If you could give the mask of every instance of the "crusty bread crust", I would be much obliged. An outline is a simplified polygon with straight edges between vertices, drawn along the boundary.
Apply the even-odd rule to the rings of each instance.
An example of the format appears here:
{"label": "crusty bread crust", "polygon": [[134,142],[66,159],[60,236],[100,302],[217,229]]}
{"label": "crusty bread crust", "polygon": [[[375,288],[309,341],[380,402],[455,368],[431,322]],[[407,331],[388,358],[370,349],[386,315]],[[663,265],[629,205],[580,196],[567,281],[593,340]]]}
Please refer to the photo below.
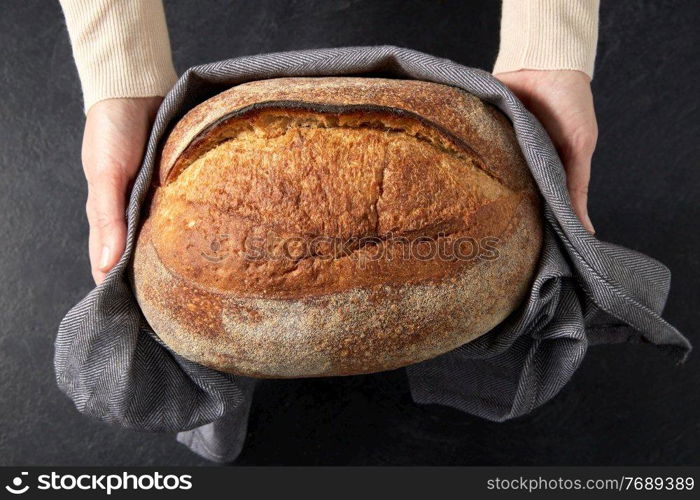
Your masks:
{"label": "crusty bread crust", "polygon": [[[134,290],[147,321],[168,345],[189,359],[223,371],[257,377],[290,377],[347,375],[391,369],[434,357],[484,334],[510,314],[526,295],[540,252],[542,233],[539,197],[507,119],[494,108],[458,89],[428,82],[361,78],[285,78],[246,83],[219,94],[191,110],[173,129],[163,149],[152,198],[136,246],[133,268]],[[455,243],[462,249],[465,242],[478,250],[454,259]]]}

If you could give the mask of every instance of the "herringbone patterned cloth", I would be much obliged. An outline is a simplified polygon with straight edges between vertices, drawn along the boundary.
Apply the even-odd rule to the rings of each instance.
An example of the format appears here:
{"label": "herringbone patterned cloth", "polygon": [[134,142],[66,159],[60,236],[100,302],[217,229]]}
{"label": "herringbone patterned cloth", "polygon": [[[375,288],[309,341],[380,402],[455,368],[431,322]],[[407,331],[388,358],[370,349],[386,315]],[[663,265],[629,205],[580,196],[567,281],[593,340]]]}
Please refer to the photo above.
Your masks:
{"label": "herringbone patterned cloth", "polygon": [[165,99],[155,121],[143,163],[132,192],[128,208],[128,236],[125,254],[103,283],[88,294],[62,321],[56,341],[55,368],[59,387],[73,400],[80,412],[127,427],[145,430],[179,432],[178,439],[199,454],[215,461],[233,461],[243,445],[254,380],[213,371],[186,360],[171,352],[156,336],[144,321],[125,274],[132,254],[140,208],[152,177],[158,144],[169,126],[195,105],[229,87],[252,80],[286,76],[311,76],[365,74],[421,79],[459,87],[497,106],[512,119],[520,146],[545,200],[546,234],[540,266],[527,302],[494,331],[445,355],[407,368],[413,398],[416,402],[448,405],[490,420],[503,420],[525,414],[550,399],[565,385],[579,365],[590,343],[642,340],[656,345],[683,360],[691,348],[685,337],[660,317],[670,285],[670,273],[663,265],[644,255],[595,239],[584,230],[573,213],[567,193],[563,167],[545,131],[511,92],[486,72],[404,48],[381,46],[299,51],[245,57],[194,67],[185,73]]}

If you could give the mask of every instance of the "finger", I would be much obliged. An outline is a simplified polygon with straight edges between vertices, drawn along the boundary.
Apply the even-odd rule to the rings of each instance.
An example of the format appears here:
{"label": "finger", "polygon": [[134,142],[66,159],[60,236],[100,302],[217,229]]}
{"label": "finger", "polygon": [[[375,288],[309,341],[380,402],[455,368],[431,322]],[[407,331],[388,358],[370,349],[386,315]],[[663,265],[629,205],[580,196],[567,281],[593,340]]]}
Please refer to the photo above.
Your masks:
{"label": "finger", "polygon": [[592,153],[594,148],[581,148],[564,158],[564,164],[566,172],[567,182],[567,186],[574,211],[586,230],[592,234],[595,234],[595,230],[588,213],[588,190],[590,179]]}
{"label": "finger", "polygon": [[128,179],[117,170],[113,169],[98,176],[95,181],[89,187],[88,201],[86,206],[90,228],[89,248],[92,273],[96,283],[102,282],[106,274],[118,261],[124,251],[126,235],[125,210],[125,201]]}

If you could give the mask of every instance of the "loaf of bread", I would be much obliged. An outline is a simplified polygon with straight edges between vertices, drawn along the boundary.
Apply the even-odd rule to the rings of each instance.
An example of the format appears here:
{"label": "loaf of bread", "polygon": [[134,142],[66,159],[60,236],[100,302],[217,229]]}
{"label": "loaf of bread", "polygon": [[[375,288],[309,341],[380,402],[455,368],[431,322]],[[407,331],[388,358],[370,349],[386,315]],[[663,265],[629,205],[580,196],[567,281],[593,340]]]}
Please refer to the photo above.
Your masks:
{"label": "loaf of bread", "polygon": [[349,375],[392,369],[435,357],[473,340],[502,322],[526,297],[537,265],[542,241],[542,218],[539,195],[521,153],[509,120],[492,106],[459,89],[427,82],[372,78],[275,78],[238,85],[198,105],[178,122],[164,144],[135,249],[132,277],[136,297],[149,324],[165,343],[186,358],[221,371],[257,377],[295,377]]}

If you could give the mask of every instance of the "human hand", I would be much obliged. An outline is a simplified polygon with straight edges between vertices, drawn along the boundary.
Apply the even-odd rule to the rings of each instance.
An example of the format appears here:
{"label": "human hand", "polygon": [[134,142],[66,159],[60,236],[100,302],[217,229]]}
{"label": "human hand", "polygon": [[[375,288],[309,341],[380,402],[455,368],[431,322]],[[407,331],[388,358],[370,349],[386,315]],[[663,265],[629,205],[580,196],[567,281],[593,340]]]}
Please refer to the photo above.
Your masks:
{"label": "human hand", "polygon": [[86,209],[90,229],[89,236],[89,253],[93,278],[96,284],[102,283],[107,272],[116,264],[124,251],[126,239],[126,229],[125,210],[127,193],[140,166],[150,128],[163,97],[106,99],[92,105],[87,114],[82,147],[82,162],[88,186]]}
{"label": "human hand", "polygon": [[529,110],[537,117],[547,131],[557,150],[565,168],[568,188],[574,210],[584,227],[591,233],[595,231],[588,215],[587,204],[591,165],[591,161],[597,139],[597,126],[589,77],[584,72],[568,70],[545,71],[537,70],[521,70],[493,75],[512,90]]}

